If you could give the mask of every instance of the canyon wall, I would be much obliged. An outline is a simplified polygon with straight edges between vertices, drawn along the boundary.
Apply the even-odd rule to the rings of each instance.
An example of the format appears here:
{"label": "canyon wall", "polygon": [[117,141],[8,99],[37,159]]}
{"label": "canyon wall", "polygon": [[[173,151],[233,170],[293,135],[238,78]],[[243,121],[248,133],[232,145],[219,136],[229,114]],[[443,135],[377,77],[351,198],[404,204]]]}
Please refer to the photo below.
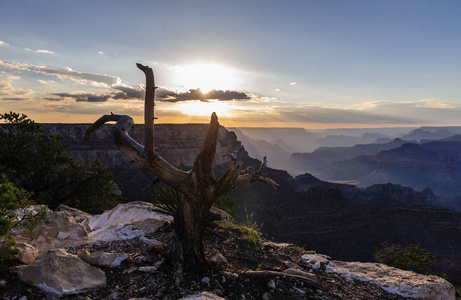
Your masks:
{"label": "canyon wall", "polygon": [[[120,150],[114,144],[114,139],[112,133],[112,125],[104,125],[93,134],[87,142],[83,142],[83,133],[90,124],[42,124],[43,129],[50,134],[59,134],[63,136],[64,141],[70,144],[71,153],[79,158],[86,164],[90,164],[96,160],[100,161],[104,167],[108,168],[114,173],[114,180],[124,197],[132,201],[144,201],[151,202],[153,198],[153,188],[145,189],[152,183],[155,178],[153,174],[134,163]],[[187,170],[191,167],[204,142],[208,128],[208,124],[157,124],[155,128],[155,145],[158,149],[159,155],[176,167]],[[233,133],[220,126],[215,162],[220,165],[230,159],[222,156],[225,153],[231,153],[240,148],[241,144]],[[138,125],[130,130],[130,135],[139,143],[143,144],[144,125]]]}
{"label": "canyon wall", "polygon": [[[71,152],[82,159],[84,163],[88,164],[97,159],[106,167],[112,169],[124,166],[130,160],[114,145],[114,141],[111,129],[113,125],[104,125],[94,133],[87,142],[83,142],[83,135],[85,130],[90,124],[42,124],[43,129],[50,134],[61,134],[64,140],[71,145]],[[159,124],[155,126],[155,146],[159,148],[158,153],[165,159],[173,165],[177,167],[186,166],[192,166],[194,160],[201,148],[206,136],[208,124]],[[227,130],[222,126],[220,129],[216,153],[216,164],[223,163],[228,160],[221,155],[225,153],[231,153],[239,148],[241,144],[237,139],[235,133]],[[138,125],[130,130],[130,135],[141,144],[143,144],[144,125]]]}

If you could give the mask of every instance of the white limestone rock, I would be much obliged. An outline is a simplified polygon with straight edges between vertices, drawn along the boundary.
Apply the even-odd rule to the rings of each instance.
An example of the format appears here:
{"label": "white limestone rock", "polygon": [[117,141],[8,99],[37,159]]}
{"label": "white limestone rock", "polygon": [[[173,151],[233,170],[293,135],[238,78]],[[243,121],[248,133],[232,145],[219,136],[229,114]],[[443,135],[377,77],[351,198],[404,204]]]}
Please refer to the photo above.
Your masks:
{"label": "white limestone rock", "polygon": [[119,267],[122,262],[128,258],[128,255],[121,253],[115,253],[99,252],[101,251],[91,253],[88,251],[82,251],[76,255],[84,261],[92,265],[107,267]]}
{"label": "white limestone rock", "polygon": [[[173,218],[167,215],[155,212],[155,206],[150,203],[136,201],[124,204],[118,204],[115,208],[106,211],[102,214],[91,217],[89,221],[90,237],[93,242],[123,240],[139,237],[143,238],[146,234],[154,232],[166,224],[172,222]],[[146,238],[146,243],[150,242]]]}
{"label": "white limestone rock", "polygon": [[26,243],[31,245],[38,249],[41,254],[49,250],[79,245],[84,244],[89,242],[88,234],[83,225],[76,223],[74,218],[68,215],[64,212],[53,212],[48,214],[46,220],[42,222],[31,232],[23,231],[15,231],[14,234],[18,242]]}
{"label": "white limestone rock", "polygon": [[[97,230],[89,232],[89,236],[93,242],[98,242],[103,241],[107,242],[119,240],[126,240],[134,238],[139,237],[143,238],[146,234],[152,233],[164,226],[167,222],[163,220],[153,219],[143,219],[145,220],[135,221],[128,223],[117,225],[112,225],[107,227],[103,227]],[[145,239],[145,244],[150,244],[153,240]]]}
{"label": "white limestone rock", "polygon": [[302,255],[302,261],[311,266],[315,270],[320,268],[321,266],[326,265],[329,263],[329,257],[325,255],[317,254],[306,254]]}
{"label": "white limestone rock", "polygon": [[121,204],[117,205],[115,208],[106,211],[100,215],[96,215],[90,218],[89,222],[89,226],[92,232],[103,228],[107,228],[111,226],[118,225],[126,224],[147,219],[153,219],[165,222],[172,222],[173,218],[170,216],[156,212],[154,211],[155,207],[153,204],[145,202],[136,201],[131,203]]}
{"label": "white limestone rock", "polygon": [[408,298],[434,300],[455,300],[455,288],[449,282],[442,278],[431,275],[424,275],[387,266],[383,264],[375,263],[345,262],[339,261],[331,261],[326,267],[326,272],[338,274],[348,280],[357,280],[371,283],[379,286],[384,290],[390,293],[399,295]]}
{"label": "white limestone rock", "polygon": [[60,297],[64,295],[77,294],[101,287],[106,284],[106,276],[103,271],[84,262],[76,256],[69,254],[62,248],[57,250],[53,250],[39,256],[34,262],[23,268],[19,273],[20,279],[38,287],[48,294]]}
{"label": "white limestone rock", "polygon": [[83,225],[87,231],[91,231],[88,225],[89,221],[89,219],[93,216],[90,214],[75,208],[67,206],[68,205],[61,204],[54,210],[56,211],[60,211],[65,212],[66,216],[73,219],[76,223]]}

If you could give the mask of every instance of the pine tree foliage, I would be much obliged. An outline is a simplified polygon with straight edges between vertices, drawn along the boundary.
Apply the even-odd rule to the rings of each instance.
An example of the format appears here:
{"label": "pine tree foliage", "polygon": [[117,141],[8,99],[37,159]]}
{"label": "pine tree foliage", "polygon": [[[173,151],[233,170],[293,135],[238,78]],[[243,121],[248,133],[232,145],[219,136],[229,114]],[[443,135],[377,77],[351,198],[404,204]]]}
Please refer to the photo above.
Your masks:
{"label": "pine tree foliage", "polygon": [[53,134],[49,135],[44,132],[40,125],[29,119],[26,115],[12,112],[0,115],[0,121],[4,122],[0,128],[0,174],[5,174],[14,185],[33,193],[32,197],[35,202],[48,205],[50,209],[54,209],[60,204],[65,204],[92,213],[100,213],[105,209],[110,208],[124,200],[113,192],[113,175],[98,162],[94,162],[92,166],[87,166],[83,164],[76,158],[70,155],[69,146],[64,143],[61,136]]}

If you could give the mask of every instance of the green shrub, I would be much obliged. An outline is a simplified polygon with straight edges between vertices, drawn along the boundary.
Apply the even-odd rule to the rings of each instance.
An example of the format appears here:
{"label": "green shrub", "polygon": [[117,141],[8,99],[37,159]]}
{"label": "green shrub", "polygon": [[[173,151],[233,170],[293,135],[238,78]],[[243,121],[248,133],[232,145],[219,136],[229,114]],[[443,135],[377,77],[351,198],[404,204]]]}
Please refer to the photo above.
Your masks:
{"label": "green shrub", "polygon": [[[183,198],[183,194],[176,190],[172,188],[164,185],[161,189],[157,189],[154,191],[155,195],[153,202],[157,207],[155,211],[172,216],[174,217],[178,209]],[[220,198],[213,203],[213,206],[218,208],[226,212],[232,216],[232,217],[236,218],[236,212],[232,209],[234,202],[230,197],[225,196]]]}
{"label": "green shrub", "polygon": [[249,248],[259,248],[262,243],[262,238],[261,229],[262,225],[258,225],[256,221],[253,220],[253,214],[248,215],[247,212],[245,222],[241,224],[237,224],[231,220],[226,220],[223,222],[221,222],[221,226],[224,228],[236,231],[241,235],[242,242]]}
{"label": "green shrub", "polygon": [[0,173],[5,174],[14,185],[33,193],[33,199],[36,203],[48,205],[50,209],[54,209],[60,204],[65,204],[92,213],[100,213],[106,209],[110,209],[117,204],[124,201],[122,197],[113,192],[113,174],[98,162],[94,162],[91,167],[84,165],[75,157],[70,155],[69,146],[62,141],[62,135],[49,135],[44,132],[40,125],[29,119],[26,115],[11,112],[0,115],[0,122],[4,122],[0,127]]}
{"label": "green shrub", "polygon": [[432,271],[432,263],[435,258],[430,252],[420,247],[420,245],[414,245],[410,244],[406,248],[399,245],[383,243],[381,249],[374,253],[374,259],[378,262],[394,267],[427,275],[429,274],[438,275]]}
{"label": "green shrub", "polygon": [[244,225],[241,225],[236,228],[240,231],[242,235],[242,239],[247,245],[251,247],[258,248],[261,246],[262,240],[261,234],[259,230],[257,228],[253,227],[249,227]]}
{"label": "green shrub", "polygon": [[183,194],[173,188],[164,186],[162,189],[155,189],[155,197],[153,202],[157,208],[155,211],[172,216],[174,217],[178,209],[183,198]]}
{"label": "green shrub", "polygon": [[9,182],[3,173],[0,179],[0,245],[6,250],[8,257],[13,258],[19,254],[19,250],[16,246],[15,240],[11,233],[12,230],[22,228],[26,230],[31,230],[36,227],[37,223],[46,218],[46,207],[44,207],[39,211],[34,213],[30,208],[33,203],[29,200],[30,194],[23,189],[19,189]]}

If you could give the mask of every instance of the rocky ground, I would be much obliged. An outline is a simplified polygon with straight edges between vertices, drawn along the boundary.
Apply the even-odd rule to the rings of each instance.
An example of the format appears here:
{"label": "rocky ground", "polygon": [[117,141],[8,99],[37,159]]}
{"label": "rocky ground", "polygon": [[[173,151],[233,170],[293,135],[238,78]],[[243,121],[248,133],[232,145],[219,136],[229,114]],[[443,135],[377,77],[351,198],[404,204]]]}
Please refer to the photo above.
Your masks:
{"label": "rocky ground", "polygon": [[421,299],[455,299],[453,286],[441,278],[434,276],[426,276],[389,267],[381,264],[351,263],[332,260],[324,255],[312,253],[291,244],[282,244],[260,239],[252,225],[245,227],[236,225],[227,220],[217,223],[212,223],[205,233],[204,248],[209,263],[202,268],[185,272],[179,279],[172,248],[174,236],[170,217],[153,212],[152,204],[141,202],[132,202],[118,206],[100,215],[92,216],[68,207],[49,213],[48,218],[31,233],[18,232],[16,236],[19,242],[29,245],[23,250],[23,264],[10,260],[0,260],[0,298],[11,300],[44,299],[137,299],[190,299],[185,297],[199,293],[208,293],[206,298],[192,298],[197,299],[402,299],[409,297]]}
{"label": "rocky ground", "polygon": [[[124,261],[118,268],[100,267],[107,275],[107,283],[104,287],[81,294],[65,296],[64,299],[131,299],[135,298],[156,299],[179,299],[185,296],[205,291],[227,299],[405,299],[402,297],[391,294],[374,285],[359,281],[348,281],[341,277],[326,273],[324,268],[314,270],[300,258],[306,253],[303,249],[290,245],[265,242],[259,247],[252,246],[242,238],[239,231],[216,227],[213,231],[208,231],[205,238],[205,251],[210,254],[219,252],[227,259],[228,263],[218,261],[203,268],[186,273],[184,279],[176,286],[174,269],[169,252],[159,247],[147,247],[141,239],[137,238],[129,240],[101,243],[70,248],[65,249],[70,253],[77,254],[83,250],[125,253],[129,255],[129,259]],[[1,264],[0,281],[0,293],[3,299],[43,299],[47,296],[39,289],[19,280],[17,274],[21,266],[19,264],[3,260]],[[301,276],[293,277],[280,273],[289,267],[296,268],[309,274],[317,284],[310,280],[303,280]],[[160,240],[168,239],[172,234],[170,226],[166,226],[146,238]]]}

